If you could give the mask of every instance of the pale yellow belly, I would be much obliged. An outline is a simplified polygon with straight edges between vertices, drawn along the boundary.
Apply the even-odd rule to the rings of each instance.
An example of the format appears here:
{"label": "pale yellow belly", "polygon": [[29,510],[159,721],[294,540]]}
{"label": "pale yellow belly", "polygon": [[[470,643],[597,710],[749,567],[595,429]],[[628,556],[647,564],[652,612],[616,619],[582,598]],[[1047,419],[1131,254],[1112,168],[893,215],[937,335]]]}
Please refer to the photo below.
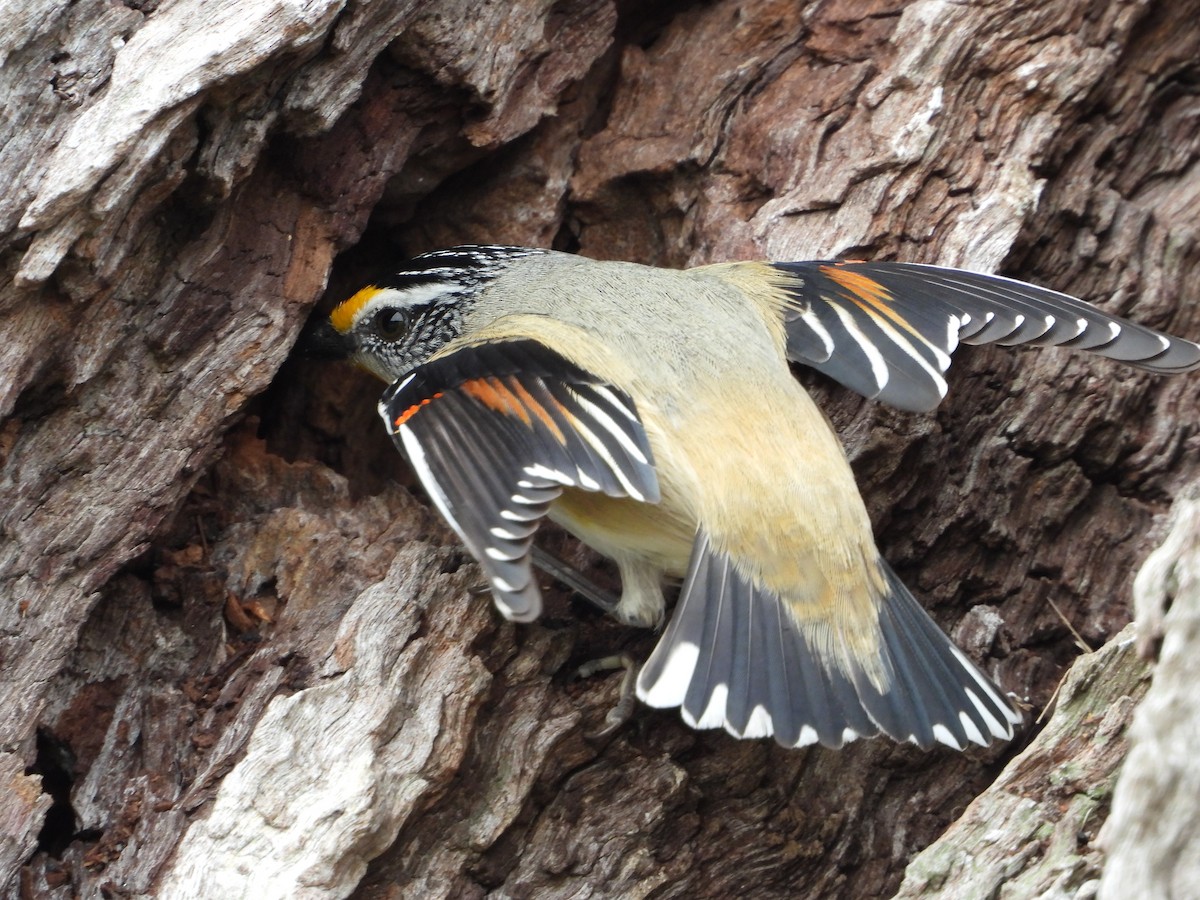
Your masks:
{"label": "pale yellow belly", "polygon": [[661,568],[669,575],[680,577],[685,574],[697,524],[666,503],[653,505],[624,498],[613,498],[603,494],[567,488],[550,509],[550,517],[597,551],[613,558],[637,557]]}
{"label": "pale yellow belly", "polygon": [[693,401],[679,427],[679,445],[686,448],[687,464],[675,467],[678,473],[696,473],[690,488],[712,549],[728,557],[745,577],[786,602],[797,622],[819,622],[832,618],[874,623],[874,602],[883,590],[870,523],[841,446],[825,417],[784,370],[779,378],[739,380],[735,374],[727,378],[728,388],[737,403]]}

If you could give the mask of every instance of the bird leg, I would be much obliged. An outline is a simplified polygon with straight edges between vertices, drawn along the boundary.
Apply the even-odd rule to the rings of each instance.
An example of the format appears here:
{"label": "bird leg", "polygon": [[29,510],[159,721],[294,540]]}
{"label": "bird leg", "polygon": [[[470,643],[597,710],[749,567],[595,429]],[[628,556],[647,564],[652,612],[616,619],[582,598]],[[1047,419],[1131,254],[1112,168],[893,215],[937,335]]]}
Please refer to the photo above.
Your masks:
{"label": "bird leg", "polygon": [[537,546],[532,546],[532,560],[535,566],[571,589],[604,613],[619,621],[624,621],[617,612],[619,602],[617,597],[594,584],[574,568],[558,559],[551,554]]}
{"label": "bird leg", "polygon": [[621,653],[589,661],[578,668],[576,675],[579,678],[587,678],[600,672],[621,669],[625,670],[621,681],[618,701],[606,715],[604,728],[586,736],[590,739],[597,739],[607,737],[627,722],[632,716],[636,700],[635,685],[640,667],[628,653]]}

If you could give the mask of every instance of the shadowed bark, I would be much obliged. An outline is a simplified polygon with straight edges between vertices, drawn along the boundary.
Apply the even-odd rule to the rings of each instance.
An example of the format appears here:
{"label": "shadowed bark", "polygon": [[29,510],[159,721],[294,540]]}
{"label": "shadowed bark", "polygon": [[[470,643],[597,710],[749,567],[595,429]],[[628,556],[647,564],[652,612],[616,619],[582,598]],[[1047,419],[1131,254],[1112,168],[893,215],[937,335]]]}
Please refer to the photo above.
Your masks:
{"label": "shadowed bark", "polygon": [[[801,373],[843,436],[887,558],[964,650],[1030,708],[1014,744],[960,754],[874,741],[797,751],[686,729],[676,714],[643,708],[613,736],[594,738],[618,693],[619,674],[574,680],[579,663],[620,650],[644,660],[656,637],[599,618],[547,584],[548,615],[532,627],[504,624],[478,590],[479,571],[421,497],[373,411],[382,387],[359,373],[289,356],[304,320],[411,254],[460,242],[520,243],[675,267],[740,258],[889,257],[997,271],[1060,289],[1155,327],[1200,339],[1200,254],[1194,210],[1200,202],[1200,3],[733,2],[251,0],[228,4],[32,0],[4,12],[0,137],[0,723],[0,883],[9,897],[710,897],[1071,896],[1094,888],[1110,852],[1114,897],[1138,858],[1175,862],[1152,829],[1117,817],[1099,846],[1131,719],[1151,673],[1128,647],[1132,575],[1161,538],[1173,496],[1200,476],[1200,377],[1162,379],[1064,351],[964,349],[950,373],[951,396],[933,415],[901,415]],[[609,587],[616,575],[591,552],[549,532],[547,542]],[[1119,793],[1154,790],[1134,783],[1165,758],[1133,754]],[[1148,712],[1136,740],[1149,743],[1170,724]],[[1038,720],[1069,668],[1056,711]]]}

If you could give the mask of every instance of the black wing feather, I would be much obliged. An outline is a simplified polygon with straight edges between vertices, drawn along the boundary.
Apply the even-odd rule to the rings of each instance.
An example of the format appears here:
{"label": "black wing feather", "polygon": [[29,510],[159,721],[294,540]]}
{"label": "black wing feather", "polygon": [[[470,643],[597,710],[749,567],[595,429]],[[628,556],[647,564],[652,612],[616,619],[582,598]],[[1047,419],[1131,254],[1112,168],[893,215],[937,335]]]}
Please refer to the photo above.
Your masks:
{"label": "black wing feather", "polygon": [[530,565],[531,540],[539,522],[566,486],[657,503],[659,491],[651,450],[633,402],[627,395],[533,340],[516,340],[468,346],[426,363],[385,391],[379,410],[395,443],[408,457],[436,505],[487,573],[497,607],[510,619],[529,622],[541,612],[541,599]]}
{"label": "black wing feather", "polygon": [[784,289],[789,296],[784,318],[789,357],[818,369],[851,389],[905,410],[932,410],[947,392],[943,374],[958,343],[1071,347],[1092,352],[1156,373],[1178,373],[1200,367],[1200,346],[1110,314],[1068,295],[1002,277],[920,264],[815,261],[773,264],[776,270],[790,276]]}

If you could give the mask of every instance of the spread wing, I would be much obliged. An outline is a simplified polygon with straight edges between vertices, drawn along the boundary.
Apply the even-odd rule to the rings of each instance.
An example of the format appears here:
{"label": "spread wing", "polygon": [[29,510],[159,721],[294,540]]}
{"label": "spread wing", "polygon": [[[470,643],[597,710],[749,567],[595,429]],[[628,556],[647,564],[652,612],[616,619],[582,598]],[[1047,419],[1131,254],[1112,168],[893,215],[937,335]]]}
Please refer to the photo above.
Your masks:
{"label": "spread wing", "polygon": [[1200,346],[1106,313],[1077,298],[1007,278],[927,265],[880,262],[802,262],[772,264],[784,276],[788,302],[784,315],[789,357],[824,373],[857,392],[905,410],[923,411],[935,408],[948,390],[943,376],[957,343],[1046,346],[1055,345],[1090,351],[1155,373],[1176,373],[1200,367]]}
{"label": "spread wing", "polygon": [[515,340],[468,346],[422,365],[386,390],[378,408],[396,445],[407,455],[434,503],[487,573],[497,606],[508,619],[527,622],[539,616],[542,601],[529,564],[532,535],[553,501],[568,487],[654,503],[660,496],[650,446],[633,402],[627,395],[533,340]]}

